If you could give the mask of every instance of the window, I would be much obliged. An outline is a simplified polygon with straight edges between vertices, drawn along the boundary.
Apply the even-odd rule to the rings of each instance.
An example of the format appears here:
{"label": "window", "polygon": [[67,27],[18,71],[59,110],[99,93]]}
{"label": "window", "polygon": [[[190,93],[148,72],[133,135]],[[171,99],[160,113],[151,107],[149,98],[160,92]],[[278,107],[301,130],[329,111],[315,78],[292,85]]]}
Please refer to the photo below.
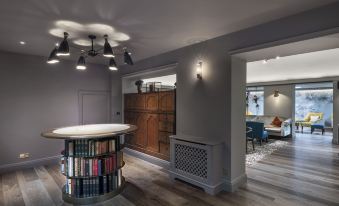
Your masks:
{"label": "window", "polygon": [[264,115],[264,91],[263,87],[248,87],[246,93],[246,115]]}
{"label": "window", "polygon": [[311,84],[299,84],[295,86],[295,120],[302,120],[306,117],[309,112],[323,113],[323,120],[326,127],[332,127],[333,123],[333,83],[313,83]]}

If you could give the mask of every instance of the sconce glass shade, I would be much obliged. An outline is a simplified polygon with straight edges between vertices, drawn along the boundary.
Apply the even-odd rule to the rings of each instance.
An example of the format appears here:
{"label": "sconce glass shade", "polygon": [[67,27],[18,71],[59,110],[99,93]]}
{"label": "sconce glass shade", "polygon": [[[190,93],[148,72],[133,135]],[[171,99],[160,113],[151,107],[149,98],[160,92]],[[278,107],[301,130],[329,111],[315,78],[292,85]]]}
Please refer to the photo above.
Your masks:
{"label": "sconce glass shade", "polygon": [[114,57],[112,48],[107,39],[109,37],[106,35],[104,35],[105,41],[104,46],[104,50],[103,55],[104,57],[108,57],[109,58]]}
{"label": "sconce glass shade", "polygon": [[197,65],[196,71],[197,77],[197,78],[201,80],[202,78],[202,63],[203,65],[202,61],[199,61]]}
{"label": "sconce glass shade", "polygon": [[117,71],[118,70],[117,65],[114,59],[115,58],[110,58],[109,65],[109,69],[113,71]]}
{"label": "sconce glass shade", "polygon": [[274,97],[279,97],[279,92],[280,91],[276,90],[274,92]]}
{"label": "sconce glass shade", "polygon": [[78,60],[78,62],[76,68],[76,69],[81,70],[85,70],[86,69],[85,58],[85,57],[81,55]]}
{"label": "sconce glass shade", "polygon": [[54,64],[59,62],[59,60],[57,56],[56,57],[57,52],[57,48],[55,47],[50,54],[47,61],[48,64]]}
{"label": "sconce glass shade", "polygon": [[124,54],[124,60],[125,64],[132,65],[134,64],[132,59],[129,53],[130,52],[125,51]]}
{"label": "sconce glass shade", "polygon": [[70,54],[69,49],[69,45],[67,40],[68,36],[68,33],[66,32],[64,32],[64,38],[62,42],[61,42],[56,54],[58,56],[69,56]]}

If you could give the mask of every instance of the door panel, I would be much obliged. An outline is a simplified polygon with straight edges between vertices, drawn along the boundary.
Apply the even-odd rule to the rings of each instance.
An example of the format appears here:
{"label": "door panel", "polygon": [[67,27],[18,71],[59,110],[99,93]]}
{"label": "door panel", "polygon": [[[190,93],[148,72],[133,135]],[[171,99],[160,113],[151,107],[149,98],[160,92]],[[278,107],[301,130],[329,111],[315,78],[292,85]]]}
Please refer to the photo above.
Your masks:
{"label": "door panel", "polygon": [[138,128],[135,134],[135,140],[136,144],[142,147],[146,147],[147,143],[147,114],[141,113],[136,113],[136,124],[138,127]]}
{"label": "door panel", "polygon": [[170,92],[164,92],[159,94],[159,110],[162,111],[173,112],[175,108],[175,99],[174,92],[172,91]]}
{"label": "door panel", "polygon": [[156,114],[149,114],[147,120],[147,149],[151,151],[158,152],[159,152],[159,148],[158,131],[158,115]]}
{"label": "door panel", "polygon": [[155,111],[158,110],[158,95],[157,93],[153,93],[151,94],[147,94],[146,97],[146,109],[151,111]]}
{"label": "door panel", "polygon": [[80,112],[79,110],[80,116],[80,123],[83,124],[92,124],[109,123],[110,121],[110,96],[108,92],[80,92],[79,94]]}

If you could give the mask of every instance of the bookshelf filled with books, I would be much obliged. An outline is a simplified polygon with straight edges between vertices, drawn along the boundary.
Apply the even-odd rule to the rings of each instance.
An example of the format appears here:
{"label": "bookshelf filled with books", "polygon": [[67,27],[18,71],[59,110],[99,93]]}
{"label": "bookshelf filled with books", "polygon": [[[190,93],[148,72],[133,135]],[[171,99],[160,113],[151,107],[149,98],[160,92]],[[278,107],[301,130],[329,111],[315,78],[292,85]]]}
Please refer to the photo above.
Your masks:
{"label": "bookshelf filled with books", "polygon": [[78,134],[74,135],[65,134],[64,138],[58,133],[48,132],[42,133],[42,136],[50,138],[65,139],[65,146],[62,152],[61,163],[61,172],[67,178],[62,192],[63,200],[68,203],[75,204],[92,204],[109,199],[120,193],[124,186],[125,180],[122,174],[122,168],[124,165],[122,149],[124,145],[124,134],[130,132],[135,131],[136,127],[132,125],[127,125],[132,128],[119,133],[113,132],[106,134],[101,133],[88,135],[84,133],[82,137]]}
{"label": "bookshelf filled with books", "polygon": [[100,197],[112,193],[116,193],[123,185],[124,181],[121,169],[124,165],[123,159],[123,155],[121,150],[123,146],[123,136],[94,139],[66,140],[65,143],[65,149],[62,153],[61,164],[61,171],[66,177],[66,183],[64,187],[63,196],[67,199],[72,200],[69,202],[76,203],[83,202],[88,203],[87,198],[92,198],[94,202],[95,197]]}

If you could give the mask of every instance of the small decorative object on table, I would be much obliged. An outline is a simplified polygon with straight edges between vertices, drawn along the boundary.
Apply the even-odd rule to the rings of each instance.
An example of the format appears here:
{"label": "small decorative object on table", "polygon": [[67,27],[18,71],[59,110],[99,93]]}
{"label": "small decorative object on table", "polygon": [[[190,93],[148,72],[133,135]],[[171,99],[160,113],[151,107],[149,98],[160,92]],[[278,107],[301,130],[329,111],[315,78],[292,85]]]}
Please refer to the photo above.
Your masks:
{"label": "small decorative object on table", "polygon": [[139,94],[143,92],[142,91],[143,80],[137,80],[135,83],[135,84],[137,87],[138,92]]}
{"label": "small decorative object on table", "polygon": [[124,138],[122,135],[135,131],[137,127],[133,125],[121,124],[98,124],[94,125],[83,125],[50,130],[41,134],[44,137],[54,139],[65,139],[65,149],[62,153],[61,164],[61,171],[66,177],[66,183],[62,191],[63,200],[68,203],[79,205],[80,204],[92,204],[110,199],[120,193],[124,186],[124,179],[121,168],[124,166],[122,149],[124,144]]}
{"label": "small decorative object on table", "polygon": [[149,90],[146,92],[151,92],[149,93],[155,92],[159,92],[161,90],[161,86],[162,88],[161,82],[147,82],[146,84],[146,88]]}

